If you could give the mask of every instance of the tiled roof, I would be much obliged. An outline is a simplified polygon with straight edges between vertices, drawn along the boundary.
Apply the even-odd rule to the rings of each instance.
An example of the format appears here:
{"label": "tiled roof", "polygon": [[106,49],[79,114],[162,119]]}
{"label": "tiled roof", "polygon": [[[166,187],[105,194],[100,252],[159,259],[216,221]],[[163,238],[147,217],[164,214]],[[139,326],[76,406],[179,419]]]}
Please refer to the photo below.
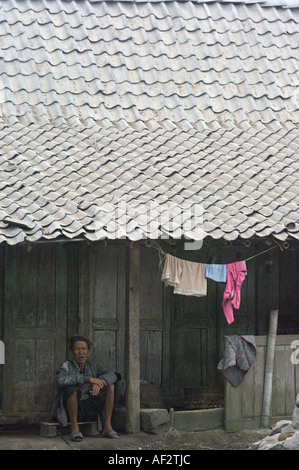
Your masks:
{"label": "tiled roof", "polygon": [[[299,8],[287,8],[287,1],[280,1],[280,6],[265,6],[264,2],[165,1],[153,2],[124,1],[120,2],[47,0],[1,0],[0,5],[0,242],[15,244],[27,240],[85,237],[91,240],[127,236],[131,239],[142,237],[155,238],[164,234],[176,237],[193,236],[187,224],[176,218],[170,226],[146,212],[154,202],[163,215],[166,209],[179,208],[188,218],[188,208],[202,207],[205,234],[227,239],[273,236],[284,241],[288,236],[298,238],[298,145],[299,141],[298,82],[298,34]],[[125,216],[124,207],[131,208]]]}

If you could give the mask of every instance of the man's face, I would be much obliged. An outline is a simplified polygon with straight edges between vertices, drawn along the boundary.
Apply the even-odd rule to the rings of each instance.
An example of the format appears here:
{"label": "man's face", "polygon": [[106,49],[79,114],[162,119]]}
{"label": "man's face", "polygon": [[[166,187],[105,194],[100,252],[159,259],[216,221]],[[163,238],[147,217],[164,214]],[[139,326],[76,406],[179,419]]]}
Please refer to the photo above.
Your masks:
{"label": "man's face", "polygon": [[90,353],[90,349],[88,347],[87,343],[84,341],[75,341],[73,345],[73,350],[72,348],[73,355],[79,367],[84,367],[87,359]]}

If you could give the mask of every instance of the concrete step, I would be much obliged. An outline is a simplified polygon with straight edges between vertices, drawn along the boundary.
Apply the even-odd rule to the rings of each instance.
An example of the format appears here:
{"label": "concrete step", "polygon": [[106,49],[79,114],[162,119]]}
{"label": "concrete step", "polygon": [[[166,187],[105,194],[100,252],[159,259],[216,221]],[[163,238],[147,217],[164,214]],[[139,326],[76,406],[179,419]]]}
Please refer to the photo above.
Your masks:
{"label": "concrete step", "polygon": [[[140,409],[140,426],[142,431],[152,434],[161,434],[167,431],[170,427],[170,418],[167,409],[158,409],[155,408],[151,409]],[[126,432],[126,411],[125,407],[114,408],[112,419],[112,425],[114,429],[120,432]]]}
{"label": "concrete step", "polygon": [[[148,433],[155,434],[160,434],[168,430],[171,426],[175,429],[183,431],[198,431],[211,430],[221,428],[224,426],[224,407],[219,408],[196,410],[174,411],[170,423],[170,413],[168,413],[167,409],[141,409],[140,415],[141,423],[141,430]],[[125,420],[126,409],[124,407],[115,409],[112,418],[112,424],[114,428],[120,432],[125,432],[126,427]]]}
{"label": "concrete step", "polygon": [[196,410],[174,411],[173,416],[173,427],[181,431],[200,431],[211,430],[220,428],[224,426],[224,413],[225,407],[208,409]]}

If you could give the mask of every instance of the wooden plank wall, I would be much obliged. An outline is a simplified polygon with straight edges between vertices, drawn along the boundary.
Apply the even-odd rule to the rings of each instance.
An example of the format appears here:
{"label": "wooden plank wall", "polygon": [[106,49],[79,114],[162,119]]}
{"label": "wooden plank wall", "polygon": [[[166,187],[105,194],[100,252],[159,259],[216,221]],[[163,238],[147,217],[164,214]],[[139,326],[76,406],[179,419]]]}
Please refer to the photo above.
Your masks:
{"label": "wooden plank wall", "polygon": [[66,251],[65,247],[52,245],[44,246],[37,245],[29,251],[25,247],[5,248],[5,283],[4,338],[6,349],[6,362],[3,371],[3,412],[21,417],[25,414],[34,417],[49,410],[56,392],[54,377],[55,367],[64,360],[65,356],[66,296]]}
{"label": "wooden plank wall", "polygon": [[117,372],[124,376],[124,341],[125,301],[125,247],[117,245],[109,246],[102,244],[94,244],[90,246],[83,244],[78,246],[77,257],[79,261],[76,271],[78,276],[78,290],[74,293],[78,303],[78,331],[89,335],[93,342],[91,359],[96,360],[106,368]]}
{"label": "wooden plank wall", "polygon": [[[190,298],[173,294],[172,288],[163,286],[159,269],[159,258],[156,250],[142,246],[140,256],[140,316],[140,357],[141,379],[163,386],[164,396],[173,404],[182,399],[184,385],[219,385],[222,379],[217,372],[217,363],[221,359],[224,336],[228,334],[243,334],[266,335],[268,331],[269,311],[274,308],[279,308],[278,334],[298,334],[298,307],[299,303],[298,278],[298,249],[293,246],[287,251],[274,250],[248,262],[248,276],[242,288],[241,308],[236,314],[234,323],[230,326],[225,321],[221,305],[224,286],[209,280],[207,298]],[[66,244],[67,264],[61,250],[57,260],[66,263],[66,270],[58,269],[64,280],[62,286],[67,282],[66,291],[57,299],[63,306],[65,323],[62,341],[64,350],[67,354],[66,339],[73,333],[84,329],[93,335],[95,349],[103,355],[108,367],[116,367],[124,374],[124,317],[125,267],[124,246],[121,242],[106,245],[102,242],[97,244],[77,243]],[[11,263],[16,257],[6,255],[7,271],[4,265],[5,252],[18,252],[17,261],[21,266],[18,273],[16,306],[22,300],[23,310],[18,307],[16,314],[17,325],[28,326],[27,347],[30,356],[30,341],[37,339],[28,331],[36,315],[31,307],[30,294],[36,293],[29,261],[34,253],[26,254],[26,247],[1,247],[0,252],[0,340],[10,332],[4,330],[5,309],[10,305],[9,295],[10,277]],[[161,243],[166,251],[192,261],[214,263],[225,263],[249,257],[268,248],[263,242],[253,243],[248,247],[241,243],[225,244],[220,241],[213,241],[197,252],[183,251],[181,242],[172,247],[168,242]],[[54,319],[51,315],[54,293],[53,284],[46,281],[53,266],[46,277],[40,276],[38,294],[41,308],[35,328],[48,328],[45,340],[50,341]],[[47,244],[38,251],[45,254],[37,261],[34,269],[45,270],[45,266],[51,266],[51,259],[46,254],[57,250]],[[4,366],[0,366],[0,411],[3,406],[3,374]],[[46,405],[42,403],[34,408],[44,409]],[[39,382],[40,378],[37,372],[33,380]],[[59,361],[55,359],[55,368]]]}
{"label": "wooden plank wall", "polygon": [[[121,244],[112,244],[105,247],[103,244],[95,244],[91,246],[84,244],[79,249],[78,292],[74,292],[74,296],[78,298],[78,314],[79,318],[78,331],[89,333],[94,343],[92,357],[98,357],[106,368],[111,368],[120,373],[125,381],[125,289],[126,285],[125,274],[125,246]],[[164,305],[163,296],[163,285],[160,278],[158,254],[144,246],[140,246],[140,375],[142,380],[161,386],[163,378],[163,356],[165,337]],[[118,392],[121,384],[118,384]]]}
{"label": "wooden plank wall", "polygon": [[[241,384],[237,387],[233,387],[229,382],[225,380],[225,427],[227,432],[234,432],[243,429],[254,429],[259,427],[262,413],[263,391],[267,341],[267,336],[256,336],[257,354],[255,361],[245,376]],[[294,351],[291,347],[292,342],[299,339],[299,335],[279,335],[276,339],[273,378],[271,417],[270,424],[283,419],[290,419],[295,406],[295,399],[299,391],[299,364],[293,364],[291,360],[291,355]]]}
{"label": "wooden plank wall", "polygon": [[[173,248],[166,246],[167,251],[183,259],[187,259],[191,261],[207,263],[228,263],[238,260],[247,259],[274,246],[275,248],[268,252],[247,261],[248,274],[242,286],[241,293],[241,304],[240,309],[234,311],[234,322],[229,325],[225,319],[222,307],[222,301],[225,284],[208,280],[207,296],[203,298],[188,297],[171,294],[170,335],[169,333],[170,351],[169,361],[171,373],[168,386],[170,402],[173,406],[183,406],[184,386],[201,386],[220,387],[224,386],[222,377],[217,370],[217,365],[222,356],[225,335],[264,335],[268,333],[269,321],[269,314],[271,309],[279,309],[278,334],[299,334],[298,316],[299,312],[298,267],[298,246],[293,245],[287,250],[281,251],[277,245],[267,245],[261,242],[252,242],[249,247],[240,242],[225,244],[220,241],[211,241],[199,251],[184,251],[182,244]],[[166,290],[172,291],[172,287],[167,287]]]}
{"label": "wooden plank wall", "polygon": [[[172,293],[171,330],[169,335],[170,345],[170,371],[169,402],[172,406],[179,407],[184,406],[184,387],[196,386],[223,387],[222,378],[217,370],[217,365],[220,359],[223,345],[223,337],[228,334],[254,334],[256,321],[255,310],[255,290],[256,286],[255,273],[255,260],[253,259],[248,267],[249,273],[242,287],[242,294],[241,307],[235,314],[235,323],[228,325],[223,314],[222,301],[225,283],[220,283],[207,279],[207,295],[201,298],[176,295]],[[247,258],[255,254],[255,246],[246,247],[243,243],[229,244],[212,242],[198,251],[185,251],[182,246],[172,253],[182,259],[197,262],[215,264],[224,264]],[[170,286],[165,289],[172,291]]]}
{"label": "wooden plank wall", "polygon": [[163,285],[161,281],[159,269],[159,261],[157,252],[152,252],[146,247],[142,246],[140,253],[140,358],[141,362],[140,377],[149,383],[153,383],[161,386],[163,377],[163,346],[165,338],[166,321],[165,317],[163,297]]}

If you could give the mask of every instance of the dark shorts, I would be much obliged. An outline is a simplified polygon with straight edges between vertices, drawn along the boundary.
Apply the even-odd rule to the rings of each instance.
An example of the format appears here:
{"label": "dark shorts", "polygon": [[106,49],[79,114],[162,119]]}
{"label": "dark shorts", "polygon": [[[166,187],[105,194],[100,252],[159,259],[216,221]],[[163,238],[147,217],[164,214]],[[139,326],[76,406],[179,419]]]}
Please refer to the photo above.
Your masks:
{"label": "dark shorts", "polygon": [[81,400],[81,392],[80,387],[76,386],[67,386],[64,391],[63,400],[66,411],[67,411],[67,401],[70,396],[75,392],[77,392],[78,402],[78,421],[84,422],[91,421],[97,421],[98,415],[104,406],[105,400],[105,391],[101,391],[99,395],[90,395],[88,399]]}

